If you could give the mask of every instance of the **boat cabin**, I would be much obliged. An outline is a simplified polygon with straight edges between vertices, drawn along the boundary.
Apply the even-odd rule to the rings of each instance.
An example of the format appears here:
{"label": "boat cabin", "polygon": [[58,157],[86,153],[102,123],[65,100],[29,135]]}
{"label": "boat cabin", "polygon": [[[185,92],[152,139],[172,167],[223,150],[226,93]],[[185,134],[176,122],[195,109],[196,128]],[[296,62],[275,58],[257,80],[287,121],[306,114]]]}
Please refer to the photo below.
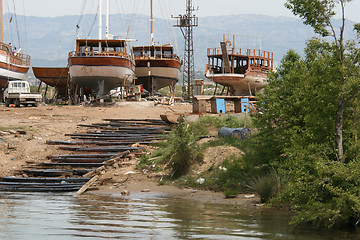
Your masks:
{"label": "boat cabin", "polygon": [[75,55],[78,56],[86,56],[107,55],[126,55],[126,40],[110,39],[77,39],[76,42],[76,48]]}
{"label": "boat cabin", "polygon": [[173,53],[173,47],[169,45],[165,45],[161,46],[143,46],[133,47],[133,52],[135,60],[136,59],[140,59],[159,58],[165,58],[169,59],[178,57]]}
{"label": "boat cabin", "polygon": [[21,53],[21,49],[17,52],[13,52],[11,45],[8,45],[0,42],[0,55],[4,55],[9,57],[9,59],[10,63],[19,65],[23,65],[30,66],[30,56],[26,55]]}
{"label": "boat cabin", "polygon": [[207,69],[211,70],[215,74],[227,74],[225,73],[234,74],[245,74],[250,71],[254,71],[267,72],[273,70],[273,53],[261,50],[251,49],[240,49],[237,53],[234,48],[226,50],[228,51],[223,53],[221,49],[213,48],[209,48],[207,51],[208,60]]}

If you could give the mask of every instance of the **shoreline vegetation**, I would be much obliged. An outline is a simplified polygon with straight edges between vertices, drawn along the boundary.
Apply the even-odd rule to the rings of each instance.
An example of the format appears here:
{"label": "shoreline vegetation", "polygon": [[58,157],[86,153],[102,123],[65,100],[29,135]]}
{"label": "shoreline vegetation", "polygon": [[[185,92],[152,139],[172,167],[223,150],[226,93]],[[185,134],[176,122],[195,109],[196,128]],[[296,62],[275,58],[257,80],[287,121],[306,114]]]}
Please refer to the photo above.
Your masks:
{"label": "shoreline vegetation", "polygon": [[[203,116],[197,122],[188,123],[181,121],[174,128],[166,141],[161,141],[145,148],[146,154],[139,159],[134,159],[130,162],[122,163],[120,162],[106,168],[97,174],[100,178],[98,182],[102,183],[98,190],[89,192],[95,194],[121,194],[125,195],[135,192],[148,192],[170,196],[212,203],[255,206],[259,204],[259,199],[249,187],[241,184],[243,180],[238,178],[231,172],[233,179],[228,179],[227,165],[231,168],[231,164],[239,159],[243,153],[239,148],[242,144],[240,139],[228,137],[223,139],[216,136],[219,128],[223,126],[232,127],[238,127],[244,125],[244,115],[240,118],[231,116]],[[248,116],[247,124],[251,126],[251,120]],[[119,164],[124,166],[118,168]],[[232,172],[237,170],[233,168]]]}

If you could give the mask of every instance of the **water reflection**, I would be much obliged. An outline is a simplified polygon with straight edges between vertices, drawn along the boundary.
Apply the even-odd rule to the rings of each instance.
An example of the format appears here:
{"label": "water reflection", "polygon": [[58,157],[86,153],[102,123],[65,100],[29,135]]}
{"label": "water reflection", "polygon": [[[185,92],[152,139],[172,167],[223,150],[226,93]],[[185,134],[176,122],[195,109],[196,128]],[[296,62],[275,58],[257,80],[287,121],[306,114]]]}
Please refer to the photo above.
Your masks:
{"label": "water reflection", "polygon": [[127,197],[117,196],[106,196],[90,195],[76,196],[72,194],[26,193],[0,193],[0,239],[4,240],[27,239],[71,239],[205,239],[248,239],[252,240],[265,239],[284,239],[288,240],[312,239],[316,240],[329,239],[360,239],[359,235],[353,232],[317,230],[305,228],[294,232],[288,225],[289,213],[277,210],[251,208],[235,208],[231,205],[208,204],[186,200],[168,198],[149,193],[133,194]]}

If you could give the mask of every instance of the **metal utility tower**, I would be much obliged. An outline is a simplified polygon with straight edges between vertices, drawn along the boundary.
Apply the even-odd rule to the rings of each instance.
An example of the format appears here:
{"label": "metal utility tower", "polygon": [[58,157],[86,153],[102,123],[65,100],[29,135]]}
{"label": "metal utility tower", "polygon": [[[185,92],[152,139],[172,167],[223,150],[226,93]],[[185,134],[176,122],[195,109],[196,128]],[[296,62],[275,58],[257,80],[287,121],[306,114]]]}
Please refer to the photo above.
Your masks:
{"label": "metal utility tower", "polygon": [[198,26],[198,17],[192,14],[199,9],[197,8],[195,9],[192,4],[192,0],[187,0],[186,9],[186,14],[177,16],[179,17],[172,17],[177,19],[177,24],[173,27],[179,27],[185,39],[185,50],[184,54],[183,73],[183,85],[184,83],[183,92],[183,98],[190,99],[193,94],[193,82],[195,78],[194,63],[194,59],[193,36],[193,28]]}

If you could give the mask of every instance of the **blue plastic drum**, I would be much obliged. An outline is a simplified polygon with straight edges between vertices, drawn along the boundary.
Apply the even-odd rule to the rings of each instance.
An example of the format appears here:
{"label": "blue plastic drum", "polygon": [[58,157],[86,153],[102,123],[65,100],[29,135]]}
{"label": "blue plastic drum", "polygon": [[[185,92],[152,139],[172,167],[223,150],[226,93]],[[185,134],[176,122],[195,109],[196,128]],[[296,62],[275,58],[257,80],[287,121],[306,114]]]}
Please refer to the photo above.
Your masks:
{"label": "blue plastic drum", "polygon": [[238,139],[244,140],[249,138],[251,134],[251,131],[247,128],[233,128],[221,127],[218,133],[218,136],[221,137],[231,136]]}

